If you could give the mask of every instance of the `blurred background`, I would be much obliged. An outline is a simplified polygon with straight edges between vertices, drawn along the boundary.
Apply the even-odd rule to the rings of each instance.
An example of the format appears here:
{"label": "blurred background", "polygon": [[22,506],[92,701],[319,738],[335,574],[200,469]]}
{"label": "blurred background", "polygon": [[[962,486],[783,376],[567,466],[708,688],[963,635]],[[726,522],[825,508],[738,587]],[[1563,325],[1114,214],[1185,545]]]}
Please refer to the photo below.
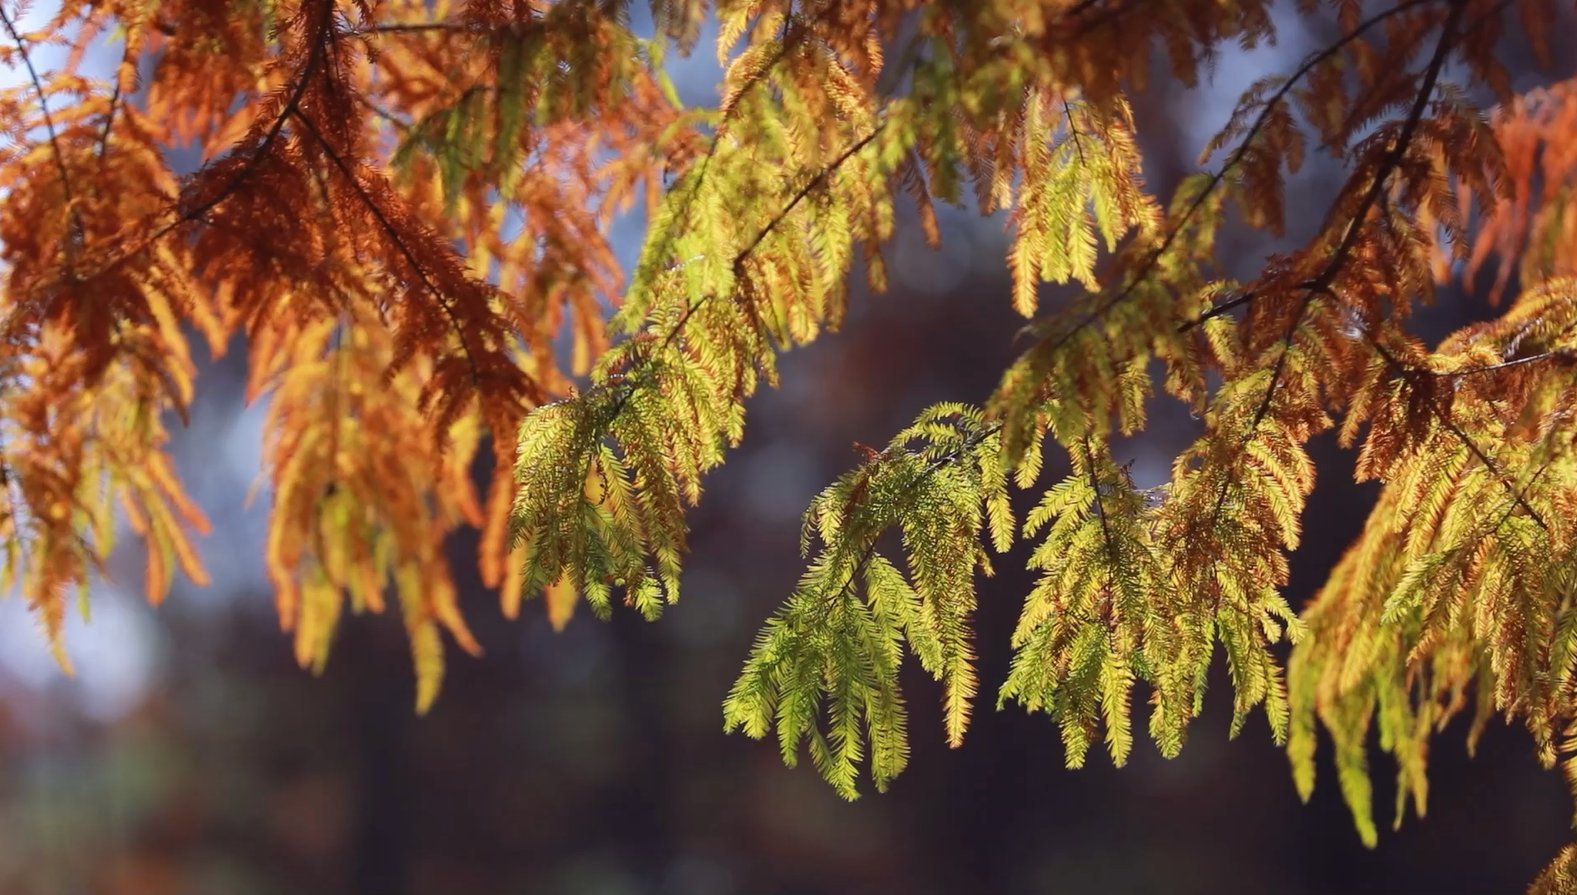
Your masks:
{"label": "blurred background", "polygon": [[[1461,723],[1436,740],[1429,817],[1383,834],[1378,851],[1361,848],[1324,756],[1313,802],[1302,806],[1261,715],[1229,743],[1230,695],[1221,674],[1180,758],[1166,762],[1146,740],[1120,772],[1097,750],[1084,770],[1066,771],[1055,724],[991,705],[1009,660],[1008,636],[1030,579],[1019,547],[980,588],[981,705],[962,749],[944,748],[937,687],[915,666],[905,670],[914,756],[890,793],[843,803],[811,768],[785,769],[774,745],[722,734],[720,704],[761,624],[799,577],[798,516],[816,491],[858,461],[852,443],[882,444],[933,401],[983,399],[1014,354],[1021,320],[1009,311],[1003,219],[944,212],[944,248],[927,250],[916,226],[903,227],[887,253],[894,286],[883,296],[857,290],[846,328],[782,359],[783,387],[752,400],[745,444],[706,483],[680,603],[651,625],[626,610],[604,624],[583,613],[556,635],[536,605],[511,624],[475,578],[473,538],[451,544],[468,617],[487,653],[477,661],[453,651],[443,695],[427,718],[416,718],[405,635],[396,617],[347,618],[321,679],[295,667],[260,567],[267,491],[245,502],[257,474],[260,407],[241,407],[241,347],[209,365],[191,427],[179,434],[183,474],[216,525],[202,546],[216,583],[178,591],[156,611],[137,594],[141,557],[95,591],[91,624],[74,620],[67,639],[79,677],[63,678],[19,599],[0,599],[0,895],[417,895],[541,893],[548,895],[815,895],[819,893],[1519,893],[1570,837],[1572,808],[1559,773],[1539,769],[1526,734],[1494,723],[1470,761]],[[1253,78],[1287,69],[1333,35],[1285,14],[1278,47],[1226,51],[1209,83],[1188,91],[1156,70],[1137,110],[1154,189],[1165,197]],[[1351,484],[1352,456],[1324,437],[1314,447],[1320,470],[1289,594],[1295,606],[1307,599],[1359,527],[1376,491]],[[1156,401],[1150,431],[1123,447],[1142,486],[1162,481],[1173,455],[1200,431],[1182,406]],[[1340,168],[1316,158],[1289,190],[1289,241],[1303,240],[1319,226]],[[673,66],[688,102],[714,103],[719,75],[705,37],[698,54]],[[1422,322],[1432,338],[1492,312],[1481,300],[1451,292]],[[1276,243],[1239,231],[1221,242],[1223,267],[1250,276]],[[1376,755],[1377,816],[1390,817],[1393,767]],[[633,217],[619,237],[630,261],[642,234]],[[1527,73],[1520,89],[1572,73]]]}

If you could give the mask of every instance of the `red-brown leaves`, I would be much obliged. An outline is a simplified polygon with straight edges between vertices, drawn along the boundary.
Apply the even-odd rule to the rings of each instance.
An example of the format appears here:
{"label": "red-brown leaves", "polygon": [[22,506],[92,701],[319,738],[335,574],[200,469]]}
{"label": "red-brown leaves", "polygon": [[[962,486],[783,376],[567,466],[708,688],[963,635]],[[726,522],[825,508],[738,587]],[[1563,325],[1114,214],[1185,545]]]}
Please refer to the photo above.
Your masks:
{"label": "red-brown leaves", "polygon": [[[1516,272],[1526,288],[1534,286],[1546,279],[1577,274],[1577,264],[1567,247],[1577,244],[1577,215],[1570,213],[1568,199],[1577,181],[1577,82],[1568,81],[1527,93],[1497,110],[1491,123],[1495,140],[1503,153],[1508,194],[1498,206],[1481,205],[1482,220],[1462,275],[1471,284],[1493,254],[1500,256],[1489,295],[1498,302]],[[1462,197],[1464,214],[1469,197]]]}
{"label": "red-brown leaves", "polygon": [[[0,332],[0,453],[8,567],[58,635],[64,586],[85,583],[109,551],[115,503],[150,550],[146,586],[159,599],[174,568],[204,577],[185,532],[205,525],[162,456],[161,412],[186,413],[196,372],[186,341],[194,328],[217,354],[239,332],[247,336],[251,396],[270,400],[271,574],[302,662],[321,664],[343,592],[359,607],[381,608],[385,586],[399,591],[420,674],[419,703],[431,702],[439,675],[436,624],[474,648],[455,609],[442,538],[458,524],[483,525],[488,580],[502,580],[507,475],[492,484],[485,514],[468,471],[486,433],[509,443],[526,409],[570,382],[553,349],[566,320],[574,320],[577,370],[607,346],[600,319],[619,282],[604,230],[631,191],[660,181],[661,155],[619,155],[620,142],[673,131],[674,111],[622,24],[572,4],[545,16],[522,5],[472,4],[450,30],[381,28],[433,15],[423,2],[342,5],[320,0],[263,7],[186,0],[164,4],[68,4],[55,25],[82,18],[72,68],[94,38],[120,34],[125,60],[106,85],[63,71],[0,95],[0,123],[19,150],[0,152],[0,258],[6,265]],[[488,162],[462,175],[462,193],[445,197],[424,158],[395,181],[390,128],[454,102],[464,71],[492,84]],[[196,147],[204,166],[178,181],[169,158]],[[4,55],[18,64],[35,36],[15,35]],[[608,113],[603,131],[583,125],[596,108]],[[471,53],[480,32],[491,52]]]}

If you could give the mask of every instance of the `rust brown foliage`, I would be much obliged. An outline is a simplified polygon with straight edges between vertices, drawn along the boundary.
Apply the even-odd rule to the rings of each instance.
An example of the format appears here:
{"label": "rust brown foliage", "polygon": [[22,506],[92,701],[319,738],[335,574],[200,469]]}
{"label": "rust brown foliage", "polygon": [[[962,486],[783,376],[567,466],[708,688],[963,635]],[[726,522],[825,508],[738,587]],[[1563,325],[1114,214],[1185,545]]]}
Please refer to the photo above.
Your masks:
{"label": "rust brown foliage", "polygon": [[[0,3],[0,59],[19,79],[0,95],[0,484],[6,579],[35,609],[59,655],[70,593],[101,575],[122,523],[144,542],[148,599],[163,599],[175,573],[206,579],[194,539],[208,524],[172,470],[167,427],[193,406],[196,339],[212,354],[245,345],[249,400],[266,401],[267,572],[300,662],[321,669],[341,614],[397,606],[411,639],[421,709],[438,694],[446,640],[475,653],[442,545],[462,525],[480,528],[479,568],[509,616],[538,594],[558,626],[583,602],[604,615],[620,600],[652,618],[679,595],[688,509],[744,429],[746,399],[777,378],[776,354],[842,325],[854,270],[885,287],[884,245],[905,208],[933,246],[944,239],[938,203],[1004,213],[1012,306],[1030,320],[1023,352],[981,404],[939,404],[821,494],[805,516],[806,576],[761,634],[724,710],[728,728],[777,737],[786,761],[806,753],[840,792],[853,798],[862,766],[884,788],[909,757],[899,666],[910,653],[941,683],[947,742],[963,740],[979,689],[972,622],[976,578],[1023,536],[1040,579],[1026,598],[998,698],[1053,717],[1073,766],[1101,739],[1117,764],[1131,754],[1136,694],[1161,752],[1181,750],[1218,653],[1232,678],[1235,731],[1261,705],[1307,796],[1320,724],[1334,741],[1339,782],[1365,841],[1375,841],[1367,758],[1372,730],[1398,769],[1397,815],[1426,808],[1428,741],[1462,711],[1525,724],[1546,765],[1577,749],[1577,417],[1577,203],[1577,87],[1559,81],[1514,94],[1507,47],[1521,41],[1545,67],[1573,10],[1550,0],[1301,0],[1293,11],[1331,37],[1289,70],[1249,86],[1192,174],[1167,198],[1147,184],[1134,98],[1158,70],[1190,86],[1208,77],[1224,48],[1276,40],[1271,4],[1105,0],[654,0],[637,8],[621,0],[107,0],[67,3],[31,31],[14,3]],[[1357,452],[1357,478],[1384,483],[1363,535],[1301,612],[1283,594],[1316,472],[1306,444],[1328,429]],[[1341,177],[1309,238],[1283,242],[1247,280],[1225,278],[1215,239],[1227,220],[1285,237],[1286,185],[1312,153],[1330,153]],[[1162,487],[1138,488],[1121,454],[1159,392],[1188,404],[1203,424]],[[1493,300],[1498,316],[1427,345],[1411,321],[1448,281]],[[693,51],[710,16],[724,73],[716,105],[682,105],[666,61]],[[627,279],[609,243],[615,221],[640,209],[647,237]],[[1047,449],[1066,455],[1068,476],[1037,486]],[[1569,853],[1534,888],[1570,889]],[[46,45],[67,49],[65,66],[41,72],[34,59]],[[492,443],[493,475],[480,488],[469,471]],[[1022,524],[1011,511],[1012,489],[1038,494]],[[87,64],[108,43],[120,61],[103,77]],[[1048,307],[1042,284],[1070,284],[1077,296]]]}

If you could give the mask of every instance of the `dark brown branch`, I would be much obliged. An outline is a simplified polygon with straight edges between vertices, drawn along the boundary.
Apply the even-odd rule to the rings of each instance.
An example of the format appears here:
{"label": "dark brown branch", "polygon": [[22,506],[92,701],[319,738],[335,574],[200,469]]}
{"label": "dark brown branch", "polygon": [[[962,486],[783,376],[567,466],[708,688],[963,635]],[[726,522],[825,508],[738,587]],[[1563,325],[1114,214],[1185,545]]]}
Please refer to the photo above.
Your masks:
{"label": "dark brown branch", "polygon": [[1185,333],[1210,320],[1224,315],[1239,307],[1252,303],[1258,296],[1253,290],[1241,293],[1225,302],[1212,307],[1198,316],[1181,324],[1177,328],[1178,333]]}
{"label": "dark brown branch", "polygon": [[[1400,163],[1421,121],[1455,37],[1456,30],[1467,4],[1465,0],[1456,0],[1442,27],[1441,35],[1424,75],[1424,80],[1393,145],[1380,164],[1370,186],[1350,220],[1341,240],[1323,269],[1314,278],[1298,285],[1304,292],[1298,311],[1281,340],[1280,349],[1271,371],[1271,378],[1243,436],[1243,444],[1249,442],[1269,412],[1289,360],[1296,334],[1319,294],[1332,295],[1331,285],[1354,246],[1370,211],[1383,193],[1387,181]],[[1223,482],[1211,516],[1213,525],[1223,508],[1230,482]]]}
{"label": "dark brown branch", "polygon": [[[1526,499],[1523,493],[1474,439],[1451,418],[1448,412],[1440,407],[1437,401],[1432,399],[1427,402],[1428,408],[1447,430],[1451,432],[1502,485],[1512,497],[1515,505],[1523,508],[1534,521],[1547,531],[1549,527],[1538,512]],[[1368,335],[1367,342],[1390,368],[1397,373],[1403,375],[1420,372],[1403,363],[1372,335]]]}
{"label": "dark brown branch", "polygon": [[[760,245],[788,216],[792,211],[851,158],[876,138],[885,126],[884,121],[864,137],[849,146],[798,190],[784,207],[778,211],[734,257],[731,264],[737,276],[744,262]],[[647,357],[651,357],[672,346],[697,311],[715,297],[717,293],[708,293],[688,305],[684,313],[669,331],[658,349]],[[614,416],[621,412],[630,395],[624,394],[615,406]]]}
{"label": "dark brown branch", "polygon": [[1083,147],[1082,135],[1075,125],[1070,105],[1065,97],[1062,101],[1065,118],[1067,122],[1071,139],[1075,147],[1081,166],[1088,166]]}
{"label": "dark brown branch", "polygon": [[[101,276],[136,257],[185,224],[199,220],[220,203],[234,194],[255,171],[280,135],[288,119],[295,113],[310,81],[321,63],[323,46],[333,26],[334,3],[330,0],[324,0],[322,21],[315,35],[295,84],[284,106],[246,161],[213,196],[196,206],[184,209],[176,206],[174,218],[159,226],[127,248],[102,262],[89,278]],[[155,219],[171,212],[167,209],[155,215]]]}
{"label": "dark brown branch", "polygon": [[358,93],[355,98],[360,102],[376,117],[390,124],[399,130],[408,133],[415,127],[413,123],[402,118],[394,112],[382,106],[366,95]]}
{"label": "dark brown branch", "polygon": [[[1103,541],[1106,550],[1109,566],[1107,573],[1109,588],[1115,585],[1112,571],[1118,564],[1118,555],[1101,495],[1101,484],[1095,466],[1094,453],[1088,433],[1083,438],[1086,464],[1092,490],[1093,501],[1101,529]],[[1111,600],[1109,596],[1106,605],[1109,610]]]}
{"label": "dark brown branch", "polygon": [[297,111],[296,117],[314,138],[324,153],[347,181],[393,245],[400,253],[426,289],[437,301],[455,332],[471,373],[473,385],[480,390],[481,384],[480,370],[463,324],[448,297],[432,281],[425,269],[393,223],[357,178],[347,162],[337,153],[310,117]]}
{"label": "dark brown branch", "polygon": [[[675,216],[681,219],[685,217],[704,183],[709,165],[716,155],[734,110],[738,108],[741,98],[765,80],[770,72],[787,54],[796,40],[809,33],[810,22],[785,31],[777,50],[761,69],[750,77],[734,95],[734,105],[724,113],[716,125],[706,153],[696,164],[696,174],[692,183],[688,184],[687,192]],[[693,312],[693,306],[684,316],[681,323],[687,321]],[[784,19],[786,27],[792,17]],[[765,235],[759,234],[756,243]]]}
{"label": "dark brown branch", "polygon": [[[15,43],[38,99],[52,156],[60,178],[69,222],[73,228],[78,226],[70,177],[49,107],[46,92],[40,76],[31,59],[27,44],[16,28],[11,18],[0,4],[0,21]],[[75,234],[67,234],[69,241]],[[68,252],[68,263],[73,254]]]}
{"label": "dark brown branch", "polygon": [[775,215],[735,257],[732,263],[737,268],[788,215],[817,188],[824,184],[847,161],[875,139],[884,129],[886,125],[885,119],[863,137],[848,147],[824,167],[792,197],[790,201]]}
{"label": "dark brown branch", "polygon": [[107,156],[109,138],[116,114],[119,108],[121,96],[121,85],[118,77],[110,96],[108,109],[106,110],[104,125],[100,133],[97,150],[98,158],[101,168]]}
{"label": "dark brown branch", "polygon": [[1321,291],[1329,287],[1356,243],[1369,214],[1383,193],[1387,181],[1405,156],[1430,100],[1456,34],[1456,30],[1467,7],[1467,0],[1455,0],[1446,21],[1442,26],[1442,34],[1426,70],[1420,90],[1394,143],[1382,162],[1369,189],[1349,221],[1348,227],[1326,266],[1308,288],[1312,291]]}
{"label": "dark brown branch", "polygon": [[1527,364],[1551,360],[1577,360],[1577,356],[1571,349],[1555,349],[1506,361],[1462,370],[1449,371],[1422,370],[1418,371],[1439,378],[1461,378],[1469,376],[1494,372]]}
{"label": "dark brown branch", "polygon": [[1456,30],[1467,7],[1467,0],[1455,0],[1442,27],[1441,35],[1426,69],[1419,91],[1393,145],[1382,160],[1368,189],[1350,218],[1342,239],[1321,271],[1311,280],[1300,285],[1305,291],[1302,306],[1285,336],[1266,394],[1258,408],[1246,437],[1250,437],[1267,412],[1284,370],[1295,334],[1313,301],[1322,293],[1330,294],[1333,282],[1356,244],[1369,215],[1384,193],[1388,181],[1403,159],[1420,124],[1456,36]]}
{"label": "dark brown branch", "polygon": [[[1199,316],[1183,323],[1178,328],[1178,332],[1186,332],[1209,320],[1222,315],[1237,307],[1250,303],[1260,296],[1256,293],[1251,292],[1241,294],[1221,305],[1210,309]],[[1438,0],[1415,0],[1401,5],[1376,16],[1362,24],[1352,33],[1355,34],[1384,18],[1388,18],[1407,8]],[[1489,11],[1479,17],[1466,30],[1470,31],[1478,26],[1485,18],[1497,14],[1510,4],[1510,0],[1502,0]]]}
{"label": "dark brown branch", "polygon": [[[1233,155],[1212,178],[1205,188],[1184,213],[1173,233],[1157,252],[1164,251],[1175,236],[1225,177],[1242,159],[1260,130],[1265,126],[1272,111],[1280,104],[1296,85],[1316,67],[1334,56],[1349,44],[1377,25],[1405,11],[1441,0],[1406,0],[1361,22],[1331,45],[1309,56],[1269,99]],[[1178,332],[1185,332],[1233,308],[1252,302],[1258,296],[1251,292],[1236,297],[1218,308],[1213,308],[1197,318],[1185,322],[1178,327]],[[1434,69],[1420,95],[1426,100],[1432,92],[1438,70]],[[1139,276],[1147,275],[1158,260],[1158,256],[1146,265]],[[1461,1],[1457,2],[1451,22],[1452,27],[1460,15]],[[1375,183],[1381,184],[1387,175],[1381,175]],[[1366,210],[1357,219],[1367,215]]]}
{"label": "dark brown branch", "polygon": [[[737,275],[744,262],[759,246],[788,216],[803,201],[818,187],[824,184],[829,177],[854,155],[872,141],[882,130],[885,123],[849,147],[808,181],[772,219],[758,231],[749,243],[733,257],[731,264]],[[661,347],[666,348],[672,345],[694,314],[700,307],[716,297],[715,293],[709,293],[689,305],[684,313],[665,338]]]}
{"label": "dark brown branch", "polygon": [[1509,492],[1517,505],[1521,506],[1541,528],[1548,530],[1549,526],[1538,512],[1525,498],[1522,492],[1513,486],[1511,481],[1470,435],[1460,428],[1450,417],[1431,402],[1431,410],[1445,427],[1466,446],[1469,450]]}
{"label": "dark brown branch", "polygon": [[1268,412],[1290,356],[1297,331],[1308,313],[1313,303],[1315,293],[1311,291],[1305,297],[1300,306],[1298,311],[1283,337],[1277,359],[1272,369],[1271,381],[1251,420],[1244,438],[1245,443],[1250,440]]}
{"label": "dark brown branch", "polygon": [[486,30],[473,23],[453,21],[436,21],[421,23],[389,23],[372,25],[351,29],[348,33],[354,35],[363,35],[380,34],[384,35],[407,34],[455,34],[466,33],[480,35],[485,34]]}
{"label": "dark brown branch", "polygon": [[[941,470],[965,457],[969,451],[1002,429],[1001,421],[989,421],[974,435],[965,437],[959,446],[930,462],[895,498],[900,501],[912,496],[922,483]],[[885,529],[872,538],[864,549],[848,577],[838,589],[828,594],[824,600],[825,605],[832,605],[849,594],[875,555],[877,544]]]}
{"label": "dark brown branch", "polygon": [[333,0],[322,0],[324,9],[323,18],[308,50],[308,57],[286,103],[252,153],[226,184],[211,197],[193,208],[182,211],[177,219],[156,231],[145,243],[150,244],[182,225],[199,219],[235,192],[260,164],[283,130],[287,121],[296,114],[310,82],[321,64],[329,34],[333,31]]}

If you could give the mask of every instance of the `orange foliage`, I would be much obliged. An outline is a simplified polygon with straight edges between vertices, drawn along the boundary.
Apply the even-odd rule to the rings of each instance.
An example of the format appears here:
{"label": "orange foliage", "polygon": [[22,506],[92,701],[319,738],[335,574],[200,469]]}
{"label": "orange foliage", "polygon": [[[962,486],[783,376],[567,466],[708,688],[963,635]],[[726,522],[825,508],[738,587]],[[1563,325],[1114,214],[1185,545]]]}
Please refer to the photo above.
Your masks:
{"label": "orange foliage", "polygon": [[[566,388],[607,346],[602,309],[617,298],[621,278],[606,237],[612,217],[636,199],[660,196],[664,149],[690,132],[623,28],[587,4],[377,2],[222,3],[204,0],[155,3],[66,2],[45,29],[24,35],[7,9],[1,62],[31,74],[39,46],[67,44],[71,57],[63,70],[32,76],[0,97],[0,123],[10,140],[0,162],[8,199],[0,209],[0,258],[5,266],[0,401],[7,568],[45,624],[57,651],[69,587],[85,587],[112,549],[117,506],[148,548],[148,597],[161,600],[177,567],[198,583],[207,578],[189,537],[208,525],[171,471],[164,418],[185,415],[194,390],[189,338],[200,336],[215,355],[243,336],[251,369],[248,400],[268,400],[267,463],[273,502],[266,555],[285,629],[293,630],[302,663],[322,665],[344,593],[354,609],[380,609],[392,583],[415,644],[424,707],[438,688],[441,627],[472,651],[441,545],[458,525],[483,527],[481,564],[489,585],[506,582],[509,440],[527,409]],[[490,434],[505,436],[488,494],[479,496],[467,470]],[[110,37],[122,55],[108,82],[82,74],[90,47]],[[530,77],[550,54],[576,67],[574,87]],[[464,159],[422,142],[467,127]],[[197,150],[202,166],[183,177],[170,168],[172,152]],[[559,364],[555,343],[569,334],[569,369]]]}
{"label": "orange foliage", "polygon": [[[1526,723],[1546,764],[1577,749],[1577,543],[1568,520],[1577,503],[1570,363],[1577,354],[1577,88],[1569,82],[1514,96],[1502,40],[1515,32],[1543,59],[1560,12],[1551,0],[1299,0],[1297,14],[1336,24],[1337,36],[1286,73],[1252,84],[1169,203],[1149,191],[1132,97],[1161,57],[1176,80],[1196,84],[1228,41],[1251,48],[1278,35],[1270,2],[1098,0],[651,0],[652,36],[638,36],[620,0],[93,0],[67,3],[35,34],[18,30],[15,5],[0,3],[0,61],[26,77],[0,94],[0,265],[0,524],[6,568],[59,646],[68,593],[103,569],[121,515],[147,547],[147,595],[161,600],[175,572],[206,577],[190,538],[207,524],[171,470],[164,422],[192,405],[195,337],[213,354],[245,342],[251,400],[267,400],[268,572],[301,663],[321,668],[342,609],[379,611],[393,594],[411,637],[421,709],[438,693],[444,635],[474,653],[442,545],[461,525],[481,528],[479,566],[509,615],[539,592],[558,626],[582,599],[606,613],[615,593],[650,617],[677,596],[689,505],[743,431],[745,398],[776,377],[775,354],[841,325],[856,263],[879,290],[900,196],[914,204],[925,239],[939,242],[938,201],[1006,212],[1013,307],[1030,318],[1026,348],[982,407],[941,404],[821,495],[806,518],[807,575],[763,633],[725,709],[728,724],[760,737],[775,728],[788,761],[804,747],[842,794],[853,796],[860,762],[885,786],[909,755],[898,668],[906,649],[943,683],[947,741],[962,741],[979,684],[974,665],[974,575],[1019,535],[1043,537],[1001,698],[1056,717],[1072,764],[1103,734],[1118,763],[1132,748],[1132,691],[1150,689],[1150,734],[1167,755],[1181,748],[1217,648],[1228,657],[1237,727],[1261,705],[1308,793],[1317,721],[1333,733],[1340,783],[1366,840],[1374,837],[1365,753],[1371,723],[1400,767],[1400,793],[1423,810],[1428,736],[1476,695],[1480,722],[1496,711]],[[1306,443],[1332,427],[1385,492],[1359,541],[1301,614],[1282,595],[1315,473]],[[1342,178],[1311,238],[1271,256],[1245,283],[1222,278],[1214,243],[1231,206],[1247,226],[1283,235],[1286,181],[1315,146],[1340,160]],[[1164,488],[1138,490],[1113,452],[1117,437],[1138,432],[1158,381],[1204,420]],[[1427,347],[1407,325],[1454,272],[1470,283],[1495,255],[1495,297],[1517,279],[1522,293],[1500,317]],[[716,17],[723,78],[715,107],[683,108],[666,73],[666,53],[691,53],[706,17]],[[1048,443],[1065,450],[1073,468],[1016,527],[1007,488],[1033,488]],[[640,203],[648,236],[627,286],[607,234]],[[121,57],[108,79],[87,74],[88,49],[108,40]],[[45,44],[68,48],[65,68],[41,76],[32,57]],[[1054,310],[1040,306],[1044,282],[1083,287]],[[482,489],[468,472],[492,440],[493,476]],[[901,565],[875,549],[890,530],[901,533]],[[1274,643],[1299,639],[1285,672]],[[200,158],[190,174],[170,167],[182,151]],[[1548,878],[1570,882],[1569,853]]]}

